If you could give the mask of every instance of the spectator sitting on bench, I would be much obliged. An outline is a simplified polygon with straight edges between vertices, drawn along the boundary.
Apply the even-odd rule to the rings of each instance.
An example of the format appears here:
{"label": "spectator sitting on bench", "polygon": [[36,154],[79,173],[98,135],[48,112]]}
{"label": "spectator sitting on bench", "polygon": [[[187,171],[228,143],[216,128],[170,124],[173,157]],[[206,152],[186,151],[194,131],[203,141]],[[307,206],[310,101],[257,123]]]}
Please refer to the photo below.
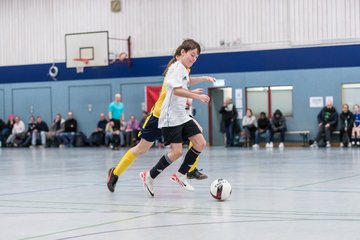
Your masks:
{"label": "spectator sitting on bench", "polygon": [[258,127],[255,133],[255,143],[253,146],[254,148],[258,148],[259,147],[259,143],[260,137],[261,135],[265,134],[266,143],[266,147],[269,147],[270,145],[270,121],[267,117],[265,112],[261,112],[258,120],[257,121],[257,125]]}
{"label": "spectator sitting on bench", "polygon": [[354,113],[353,115],[354,119],[352,131],[352,145],[360,146],[360,108],[358,104],[355,104],[354,107]]}
{"label": "spectator sitting on bench", "polygon": [[6,122],[5,126],[1,129],[0,136],[1,145],[4,146],[6,145],[6,141],[8,137],[9,137],[12,132],[13,126],[15,122],[13,113],[8,116],[7,124]]}
{"label": "spectator sitting on bench", "polygon": [[136,138],[138,133],[140,129],[138,120],[136,119],[134,115],[131,115],[129,120],[126,124],[125,130],[126,142],[127,146],[132,147],[135,143],[136,145]]}
{"label": "spectator sitting on bench", "polygon": [[65,121],[62,117],[61,114],[57,113],[55,117],[51,126],[48,132],[46,132],[46,141],[48,146],[53,146],[57,147],[60,144],[57,137],[60,133],[64,131],[64,125]]}
{"label": "spectator sitting on bench", "polygon": [[125,127],[123,125],[121,121],[120,124],[120,130],[117,130],[113,121],[111,119],[107,124],[105,130],[105,143],[106,147],[110,146],[109,147],[114,150],[118,150],[121,145],[122,147],[125,143],[124,136],[124,131]]}
{"label": "spectator sitting on bench", "polygon": [[276,133],[280,133],[280,142],[278,147],[280,148],[284,148],[285,133],[287,130],[286,120],[282,113],[278,108],[274,113],[272,118],[271,121],[270,138],[270,142],[269,147],[272,148],[273,146],[273,141],[275,132]]}
{"label": "spectator sitting on bench", "polygon": [[338,114],[334,106],[333,107],[333,102],[332,100],[328,100],[325,107],[320,111],[317,117],[318,123],[319,128],[318,133],[313,144],[309,147],[318,147],[318,143],[321,139],[323,134],[325,133],[326,148],[327,147],[331,147],[331,133],[336,130],[336,129],[338,122]]}
{"label": "spectator sitting on bench", "polygon": [[35,118],[32,114],[29,118],[28,123],[28,128],[26,134],[24,138],[24,140],[21,145],[23,147],[29,147],[32,140],[33,133],[36,128],[36,125]]}
{"label": "spectator sitting on bench", "polygon": [[15,116],[15,122],[13,125],[12,132],[10,136],[8,137],[6,142],[7,146],[11,147],[12,146],[16,147],[20,145],[22,142],[26,134],[25,124],[24,123],[20,118],[19,116]]}
{"label": "spectator sitting on bench", "polygon": [[75,145],[75,140],[77,129],[77,121],[73,118],[73,114],[72,112],[68,112],[67,117],[67,121],[66,119],[65,124],[64,131],[59,134],[59,139],[61,143],[62,144],[58,147],[64,147],[64,145],[68,147],[74,147]]}
{"label": "spectator sitting on bench", "polygon": [[32,146],[36,146],[37,142],[40,140],[41,145],[39,146],[42,147],[42,148],[46,146],[46,134],[49,130],[47,123],[43,121],[41,116],[38,116],[36,120],[36,127],[33,132],[32,137],[32,143],[31,141]]}
{"label": "spectator sitting on bench", "polygon": [[104,144],[105,136],[105,129],[108,122],[105,117],[105,115],[104,113],[100,113],[100,118],[95,129],[95,131],[91,134],[89,138],[89,142],[90,146],[99,146]]}
{"label": "spectator sitting on bench", "polygon": [[252,144],[255,139],[255,133],[257,129],[257,122],[256,118],[253,114],[251,109],[249,107],[246,111],[246,115],[243,118],[242,122],[242,126],[246,135],[246,145],[248,146],[252,146]]}
{"label": "spectator sitting on bench", "polygon": [[350,136],[351,138],[353,123],[353,114],[350,110],[349,112],[349,108],[348,104],[343,104],[342,107],[342,111],[340,114],[339,120],[340,122],[340,133],[339,137],[340,143],[340,147],[345,147],[343,146],[351,147]]}

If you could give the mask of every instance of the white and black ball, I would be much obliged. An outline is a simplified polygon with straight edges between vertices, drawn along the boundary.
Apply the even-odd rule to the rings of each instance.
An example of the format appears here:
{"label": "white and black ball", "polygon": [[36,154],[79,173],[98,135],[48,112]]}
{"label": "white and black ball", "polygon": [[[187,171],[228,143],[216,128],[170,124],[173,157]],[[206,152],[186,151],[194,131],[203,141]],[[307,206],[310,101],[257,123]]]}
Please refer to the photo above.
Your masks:
{"label": "white and black ball", "polygon": [[232,188],[230,184],[227,180],[223,179],[218,179],[214,181],[213,181],[210,187],[210,193],[214,199],[221,201],[227,200],[230,197],[232,192]]}

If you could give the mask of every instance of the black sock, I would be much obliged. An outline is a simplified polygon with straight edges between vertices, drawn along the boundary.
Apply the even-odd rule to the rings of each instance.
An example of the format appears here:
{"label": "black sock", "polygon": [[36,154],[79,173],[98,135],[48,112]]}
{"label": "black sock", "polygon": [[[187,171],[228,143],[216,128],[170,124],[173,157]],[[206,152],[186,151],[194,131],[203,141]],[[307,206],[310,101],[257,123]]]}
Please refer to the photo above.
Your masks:
{"label": "black sock", "polygon": [[150,170],[150,174],[151,178],[155,178],[166,168],[172,163],[170,159],[168,158],[167,154],[165,155],[163,155],[155,166]]}
{"label": "black sock", "polygon": [[201,152],[199,152],[192,147],[191,147],[186,154],[183,162],[178,171],[179,172],[182,174],[186,174],[195,162],[197,157],[199,156]]}

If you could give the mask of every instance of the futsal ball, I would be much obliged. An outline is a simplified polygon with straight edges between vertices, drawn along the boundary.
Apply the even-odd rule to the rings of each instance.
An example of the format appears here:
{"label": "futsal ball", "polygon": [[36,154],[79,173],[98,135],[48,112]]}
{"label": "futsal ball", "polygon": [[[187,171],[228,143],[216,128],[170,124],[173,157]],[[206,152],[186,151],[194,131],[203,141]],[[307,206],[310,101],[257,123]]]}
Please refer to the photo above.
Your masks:
{"label": "futsal ball", "polygon": [[230,184],[227,180],[223,179],[218,179],[214,181],[213,181],[210,187],[210,194],[216,199],[220,201],[222,201],[226,200],[230,197],[232,192],[232,188]]}

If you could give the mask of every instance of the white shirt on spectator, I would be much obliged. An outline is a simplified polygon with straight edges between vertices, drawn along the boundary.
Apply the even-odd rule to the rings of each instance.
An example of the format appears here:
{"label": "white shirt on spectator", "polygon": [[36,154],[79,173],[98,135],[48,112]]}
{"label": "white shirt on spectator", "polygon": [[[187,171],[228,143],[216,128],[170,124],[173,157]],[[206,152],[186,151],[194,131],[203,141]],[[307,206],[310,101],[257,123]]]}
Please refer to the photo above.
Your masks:
{"label": "white shirt on spectator", "polygon": [[253,116],[249,117],[246,114],[243,118],[242,123],[243,128],[245,126],[255,125],[253,126],[257,127],[257,122],[255,116],[251,115]]}
{"label": "white shirt on spectator", "polygon": [[25,125],[23,121],[21,120],[17,123],[15,122],[13,126],[12,133],[12,134],[16,134],[25,132]]}

